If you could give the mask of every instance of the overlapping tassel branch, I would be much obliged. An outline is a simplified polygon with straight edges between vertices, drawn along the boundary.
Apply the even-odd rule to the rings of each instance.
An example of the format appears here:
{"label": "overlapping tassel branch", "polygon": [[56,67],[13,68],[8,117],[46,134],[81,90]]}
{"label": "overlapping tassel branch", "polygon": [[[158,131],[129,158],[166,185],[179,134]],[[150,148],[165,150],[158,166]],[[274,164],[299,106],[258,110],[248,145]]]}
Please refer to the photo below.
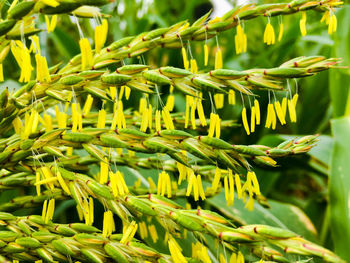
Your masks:
{"label": "overlapping tassel branch", "polygon": [[[263,41],[269,46],[277,41],[270,19],[275,16],[286,15],[301,12],[300,30],[303,37],[306,33],[306,11],[313,10],[322,13],[330,35],[336,31],[337,21],[333,11],[343,3],[337,0],[310,1],[297,0],[287,3],[257,5],[253,4],[235,8],[219,18],[209,19],[210,11],[191,25],[186,21],[121,39],[105,47],[108,31],[108,15],[101,14],[98,7],[112,2],[105,0],[61,0],[13,1],[8,7],[0,0],[0,9],[7,8],[7,15],[0,20],[0,81],[4,81],[3,62],[11,51],[20,69],[19,81],[27,84],[15,91],[5,88],[0,95],[0,192],[21,188],[22,194],[0,205],[0,261],[5,262],[29,261],[34,262],[109,262],[212,262],[215,256],[210,253],[208,239],[215,239],[217,244],[230,251],[230,262],[243,263],[245,255],[272,262],[290,262],[290,254],[321,258],[328,262],[344,262],[332,252],[288,230],[258,224],[238,226],[218,213],[205,209],[179,205],[185,198],[193,204],[224,192],[227,205],[233,206],[235,199],[241,199],[246,209],[253,210],[255,201],[268,208],[268,201],[261,193],[254,166],[277,167],[277,159],[307,153],[319,139],[312,135],[285,141],[275,147],[233,144],[220,139],[222,130],[241,126],[235,121],[221,119],[215,110],[224,107],[225,95],[231,105],[236,104],[236,93],[242,97],[242,125],[249,136],[262,121],[262,112],[255,90],[265,90],[269,96],[265,127],[275,129],[277,123],[286,124],[287,111],[291,122],[296,122],[297,88],[294,92],[287,80],[310,76],[337,66],[340,60],[321,56],[301,57],[290,60],[275,68],[262,68],[239,71],[223,67],[223,56],[217,39],[217,46],[214,69],[209,69],[209,47],[206,40],[218,36],[220,32],[237,27],[234,38],[236,54],[247,52],[247,37],[244,31],[244,21],[261,16],[268,17]],[[54,31],[60,14],[73,15],[80,34],[79,44],[81,53],[64,66],[56,65],[50,68],[41,52],[35,18],[39,14],[44,14],[48,33]],[[124,65],[124,59],[136,57],[157,47],[180,48],[185,69],[168,66],[162,67],[140,64]],[[75,200],[77,216],[82,223],[61,224],[53,222],[56,204],[68,200]],[[140,178],[129,184],[121,170],[122,165],[134,170],[148,169],[157,170],[158,181],[140,174]],[[92,49],[76,17],[95,19],[95,45]],[[204,41],[204,70],[200,70],[191,52],[191,41]],[[175,104],[174,91],[186,96],[186,109],[184,113],[173,112]],[[101,203],[104,209],[102,230],[95,227],[95,201]],[[138,109],[126,109],[123,103],[131,97],[131,93],[142,93]],[[177,239],[186,239],[188,234],[194,239],[191,257],[183,251]],[[23,208],[33,210],[42,205],[42,215],[16,216],[5,212],[15,212]],[[162,233],[168,250],[165,254],[157,251]],[[165,105],[162,100],[164,90],[163,85],[170,91]],[[33,79],[32,52],[36,63],[36,80]],[[211,113],[206,115],[205,99],[211,103]],[[276,99],[275,92],[285,92],[281,103]],[[283,23],[280,23],[278,42],[283,36]],[[115,225],[114,216],[118,216],[123,226]],[[249,101],[250,115],[249,121],[245,100]],[[220,253],[219,262],[226,262],[225,256]],[[95,110],[96,102],[103,106]],[[152,106],[152,99],[158,102]],[[29,194],[35,189],[36,195]],[[27,45],[30,36],[31,46]]]}

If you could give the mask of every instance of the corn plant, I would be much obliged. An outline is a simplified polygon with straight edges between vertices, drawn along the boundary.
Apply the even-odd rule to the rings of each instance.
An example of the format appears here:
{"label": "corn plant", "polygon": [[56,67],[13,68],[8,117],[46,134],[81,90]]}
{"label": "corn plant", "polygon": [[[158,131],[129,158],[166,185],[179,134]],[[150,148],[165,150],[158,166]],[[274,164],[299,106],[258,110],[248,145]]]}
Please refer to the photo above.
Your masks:
{"label": "corn plant", "polygon": [[[288,3],[252,4],[236,7],[219,17],[213,17],[210,11],[194,21],[187,20],[134,35],[116,38],[110,25],[117,3],[106,0],[19,0],[10,1],[0,0],[0,81],[7,80],[0,96],[0,194],[0,252],[1,262],[219,262],[346,262],[333,251],[285,227],[280,227],[259,221],[246,222],[240,213],[252,214],[257,210],[274,210],[259,183],[257,168],[273,170],[284,165],[283,160],[303,159],[318,141],[318,135],[295,136],[271,145],[241,142],[240,137],[254,138],[258,130],[275,130],[297,122],[299,93],[298,80],[340,67],[341,58],[329,58],[319,55],[295,57],[273,66],[241,69],[225,66],[225,45],[220,44],[221,33],[233,32],[232,42],[237,56],[245,56],[250,43],[245,32],[249,20],[256,24],[263,18],[267,21],[262,40],[268,49],[285,38],[283,18],[288,15],[297,19],[302,37],[307,34],[307,16],[311,13],[319,18],[330,35],[336,34],[337,24],[336,11],[343,3],[337,0],[294,0]],[[65,26],[79,32],[70,38],[78,38],[79,53],[71,56],[68,61],[56,56],[49,61],[44,39],[53,34],[56,40]],[[153,58],[161,48],[165,58],[167,52],[177,52],[182,64],[162,63]],[[234,109],[240,112],[239,118],[219,114],[224,109]],[[297,210],[302,223],[310,220],[302,211]],[[17,69],[12,73],[6,65]],[[278,20],[278,32],[274,24]],[[51,45],[60,45],[54,40]]]}

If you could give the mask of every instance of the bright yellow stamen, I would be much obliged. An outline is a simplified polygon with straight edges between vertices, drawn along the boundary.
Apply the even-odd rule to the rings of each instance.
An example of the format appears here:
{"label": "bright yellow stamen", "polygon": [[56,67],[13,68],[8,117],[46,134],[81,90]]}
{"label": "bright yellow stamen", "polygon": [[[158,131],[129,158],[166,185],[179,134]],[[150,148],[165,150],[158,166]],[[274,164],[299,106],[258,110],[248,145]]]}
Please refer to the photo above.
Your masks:
{"label": "bright yellow stamen", "polygon": [[171,256],[171,257],[174,262],[175,263],[186,263],[188,262],[181,252],[182,250],[175,240],[176,239],[170,238],[168,242],[169,249]]}
{"label": "bright yellow stamen", "polygon": [[170,198],[171,198],[172,195],[171,182],[169,174],[163,171],[158,175],[158,183],[157,190],[157,194],[160,195],[164,196],[167,191],[167,197]]}
{"label": "bright yellow stamen", "polygon": [[59,182],[59,183],[64,191],[65,192],[69,195],[71,195],[71,194],[70,190],[62,176],[60,172],[58,171],[56,175]]}
{"label": "bright yellow stamen", "polygon": [[45,200],[43,205],[42,214],[42,218],[44,221],[46,216],[47,210],[47,200]]}
{"label": "bright yellow stamen", "polygon": [[234,90],[231,89],[229,90],[228,101],[230,105],[235,105],[236,101],[235,94]]}
{"label": "bright yellow stamen", "polygon": [[81,52],[82,70],[85,70],[91,68],[93,60],[93,57],[91,47],[89,42],[87,38],[83,38],[79,40],[79,43]]}
{"label": "bright yellow stamen", "polygon": [[191,117],[191,121],[192,129],[195,130],[196,128],[196,119],[195,115],[197,103],[196,103],[198,99],[197,98],[193,98],[192,104],[191,107],[191,114],[190,112]]}
{"label": "bright yellow stamen", "polygon": [[139,227],[141,239],[144,239],[148,237],[148,233],[146,224],[145,222],[141,222],[137,225],[139,225]]}
{"label": "bright yellow stamen", "polygon": [[33,51],[33,53],[41,54],[40,44],[39,37],[35,35],[31,37],[32,43],[30,47],[30,51]]}
{"label": "bright yellow stamen", "polygon": [[100,175],[99,180],[100,184],[104,184],[107,183],[108,179],[108,169],[109,171],[108,161],[106,157],[104,158],[105,162],[100,162]]}
{"label": "bright yellow stamen", "polygon": [[83,115],[86,116],[88,115],[91,109],[93,101],[93,98],[90,94],[88,95],[83,108]]}
{"label": "bright yellow stamen", "polygon": [[106,19],[102,19],[102,24],[96,27],[95,30],[95,49],[96,53],[100,53],[101,49],[104,45],[106,41],[108,32],[108,23]]}
{"label": "bright yellow stamen", "polygon": [[266,26],[264,33],[264,43],[266,43],[268,45],[274,44],[275,42],[275,33],[273,27],[269,22]]}
{"label": "bright yellow stamen", "polygon": [[148,230],[151,236],[153,243],[156,243],[158,239],[158,234],[155,226],[153,224],[148,226]]}
{"label": "bright yellow stamen", "polygon": [[47,63],[46,58],[40,55],[41,54],[36,54],[35,57],[36,61],[37,73],[37,80],[40,82],[50,82],[51,80],[51,79]]}
{"label": "bright yellow stamen", "polygon": [[215,130],[216,136],[214,137],[219,138],[220,138],[221,132],[221,120],[218,114],[216,114]]}
{"label": "bright yellow stamen", "polygon": [[247,49],[247,37],[241,25],[238,25],[236,30],[237,32],[235,36],[235,44],[236,54],[245,53]]}
{"label": "bright yellow stamen", "polygon": [[[36,191],[38,196],[42,195],[41,194],[41,188],[39,184],[36,184]],[[36,174],[36,183],[40,181],[41,177],[40,173],[37,171]]]}
{"label": "bright yellow stamen", "polygon": [[208,59],[209,53],[208,46],[206,43],[204,46],[204,66],[207,66],[208,64]]}
{"label": "bright yellow stamen", "polygon": [[254,101],[255,113],[256,124],[259,125],[260,125],[260,108],[258,100],[255,99]]}
{"label": "bright yellow stamen", "polygon": [[230,258],[229,263],[237,263],[237,255],[234,253],[233,252]]}
{"label": "bright yellow stamen", "polygon": [[55,182],[59,179],[56,177],[53,177],[45,179],[35,182],[35,186],[46,184]]}
{"label": "bright yellow stamen", "polygon": [[108,211],[104,212],[103,225],[103,230],[102,235],[105,237],[107,237],[111,235],[115,229],[115,225],[114,221],[113,214],[109,209]]}
{"label": "bright yellow stamen", "polygon": [[197,110],[199,118],[201,125],[202,126],[207,126],[207,124],[205,116],[201,98],[200,97],[197,101]]}
{"label": "bright yellow stamen", "polygon": [[295,123],[297,119],[295,105],[293,102],[293,100],[288,100],[288,106],[289,116],[292,123]]}
{"label": "bright yellow stamen", "polygon": [[98,118],[97,128],[103,128],[101,129],[105,128],[106,116],[106,111],[103,109],[101,109],[100,111],[99,109]]}
{"label": "bright yellow stamen", "polygon": [[0,82],[3,82],[4,80],[3,69],[3,65],[4,64],[0,63]]}
{"label": "bright yellow stamen", "polygon": [[144,111],[143,109],[142,117],[141,120],[140,131],[145,132],[146,132],[148,125],[149,122],[148,117],[149,115],[147,107]]}
{"label": "bright yellow stamen", "polygon": [[92,225],[94,220],[94,209],[93,198],[91,197],[89,197],[89,221],[88,223],[87,221],[88,225]]}
{"label": "bright yellow stamen", "polygon": [[297,103],[299,95],[298,94],[294,94],[293,99],[292,97],[292,101],[295,107],[297,104]]}
{"label": "bright yellow stamen", "polygon": [[47,210],[45,218],[45,223],[46,225],[49,221],[50,220],[54,219],[53,218],[54,211],[55,207],[55,199],[50,199],[50,200],[48,204]]}
{"label": "bright yellow stamen", "polygon": [[174,95],[172,95],[170,94],[167,99],[166,106],[168,108],[169,112],[173,111],[174,107],[175,99]]}
{"label": "bright yellow stamen", "polygon": [[149,184],[149,189],[153,189],[152,190],[157,188],[156,184],[155,183],[151,177],[148,177],[147,180]]}
{"label": "bright yellow stamen", "polygon": [[301,34],[303,36],[305,36],[307,34],[306,25],[306,12],[302,12],[302,17],[299,23]]}
{"label": "bright yellow stamen", "polygon": [[58,128],[62,129],[65,128],[66,128],[67,118],[67,114],[63,112],[61,112],[59,111],[57,106],[55,106],[56,113],[56,117],[58,124]]}
{"label": "bright yellow stamen", "polygon": [[237,195],[239,199],[241,199],[243,194],[242,187],[240,179],[240,176],[237,174],[235,174],[235,180]]}
{"label": "bright yellow stamen", "polygon": [[190,62],[191,72],[195,74],[199,73],[198,72],[198,68],[197,63],[195,59],[191,59]]}
{"label": "bright yellow stamen", "polygon": [[166,129],[170,129],[171,130],[175,129],[172,119],[168,110],[166,106],[165,106],[162,111],[162,115],[164,123],[165,123]]}
{"label": "bright yellow stamen", "polygon": [[227,263],[225,257],[222,253],[220,253],[219,258],[219,263]]}
{"label": "bright yellow stamen", "polygon": [[125,99],[128,100],[129,100],[130,95],[131,91],[131,88],[127,86],[125,86]]}
{"label": "bright yellow stamen", "polygon": [[[42,169],[40,169],[45,179],[55,178],[51,171],[48,167],[44,166],[42,167],[40,168]],[[48,182],[48,185],[51,190],[55,189],[54,188],[54,184],[52,182]]]}
{"label": "bright yellow stamen", "polygon": [[242,255],[241,251],[238,251],[237,259],[237,263],[244,263],[245,262],[243,254]]}
{"label": "bright yellow stamen", "polygon": [[58,1],[54,0],[39,0],[42,2],[47,5],[48,5],[52,7],[57,7],[60,3]]}
{"label": "bright yellow stamen", "polygon": [[269,103],[268,106],[268,110],[266,122],[265,126],[266,128],[270,128],[272,124],[272,129],[274,129],[274,124],[276,121],[276,115],[274,109],[273,104]]}
{"label": "bright yellow stamen", "polygon": [[157,133],[159,131],[161,131],[161,115],[159,110],[156,110],[155,120],[156,124],[156,129]]}
{"label": "bright yellow stamen", "polygon": [[282,23],[281,22],[279,29],[278,41],[280,42],[283,36],[283,34],[284,28]]}
{"label": "bright yellow stamen", "polygon": [[188,95],[186,95],[186,103],[185,118],[185,128],[189,127],[188,126],[189,120],[190,111],[190,108],[193,103],[193,97]]}
{"label": "bright yellow stamen", "polygon": [[129,226],[128,226],[123,234],[122,239],[121,238],[120,243],[125,244],[133,239],[134,236],[137,230],[138,226],[135,221],[132,221]]}
{"label": "bright yellow stamen", "polygon": [[218,93],[214,95],[214,99],[215,105],[217,109],[222,109],[224,105],[224,94],[220,93]]}
{"label": "bright yellow stamen", "polygon": [[276,101],[274,104],[276,113],[279,120],[282,126],[283,125],[286,123],[283,112],[281,105],[279,101]]}
{"label": "bright yellow stamen", "polygon": [[282,110],[284,118],[285,118],[287,110],[287,99],[285,96],[282,100],[282,107],[281,105],[282,109]]}
{"label": "bright yellow stamen", "polygon": [[45,15],[45,19],[47,27],[47,31],[48,33],[53,32],[57,24],[57,15],[53,15],[51,21],[50,20],[49,16]]}
{"label": "bright yellow stamen", "polygon": [[202,200],[205,200],[206,199],[202,183],[201,176],[199,173],[197,176],[197,182],[198,186],[199,194]]}
{"label": "bright yellow stamen", "polygon": [[16,134],[21,135],[21,134],[23,130],[23,126],[21,121],[19,117],[17,117],[13,120],[12,124],[14,128]]}
{"label": "bright yellow stamen", "polygon": [[[220,137],[220,119],[218,115],[214,113],[211,113],[210,115],[209,128],[208,133],[208,137],[212,137],[214,136],[214,132],[216,132],[216,137]],[[218,134],[219,132],[219,136]]]}
{"label": "bright yellow stamen", "polygon": [[249,134],[250,136],[249,123],[248,125],[247,114],[245,106],[242,111],[242,120],[244,128],[248,136]]}
{"label": "bright yellow stamen", "polygon": [[256,117],[256,112],[255,107],[254,105],[251,109],[251,125],[250,130],[251,128],[251,133],[255,132],[255,128],[256,120],[255,121]]}
{"label": "bright yellow stamen", "polygon": [[184,67],[187,71],[189,68],[189,62],[187,58],[187,54],[185,49],[186,48],[182,47],[182,55],[184,66]]}
{"label": "bright yellow stamen", "polygon": [[215,171],[214,179],[212,183],[212,189],[215,193],[216,192],[221,178],[221,169],[217,167]]}
{"label": "bright yellow stamen", "polygon": [[26,46],[19,41],[14,42],[13,40],[11,43],[11,51],[15,58],[21,70],[21,72],[19,80],[21,82],[26,82],[30,81],[31,75],[33,68],[31,64],[31,61],[30,52]]}
{"label": "bright yellow stamen", "polygon": [[215,69],[221,69],[223,66],[222,52],[220,48],[218,49],[217,50],[215,56]]}

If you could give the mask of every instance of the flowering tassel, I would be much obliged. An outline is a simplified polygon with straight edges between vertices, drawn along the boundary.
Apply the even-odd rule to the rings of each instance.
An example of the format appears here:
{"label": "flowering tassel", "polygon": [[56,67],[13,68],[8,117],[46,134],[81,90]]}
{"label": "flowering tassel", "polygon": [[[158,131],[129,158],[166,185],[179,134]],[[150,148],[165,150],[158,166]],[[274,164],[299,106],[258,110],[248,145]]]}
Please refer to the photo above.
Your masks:
{"label": "flowering tassel", "polygon": [[305,36],[307,34],[306,25],[306,12],[302,12],[302,17],[299,23],[301,34],[303,36]]}
{"label": "flowering tassel", "polygon": [[242,111],[242,120],[244,128],[248,136],[249,134],[250,136],[249,124],[248,126],[247,114],[245,106]]}

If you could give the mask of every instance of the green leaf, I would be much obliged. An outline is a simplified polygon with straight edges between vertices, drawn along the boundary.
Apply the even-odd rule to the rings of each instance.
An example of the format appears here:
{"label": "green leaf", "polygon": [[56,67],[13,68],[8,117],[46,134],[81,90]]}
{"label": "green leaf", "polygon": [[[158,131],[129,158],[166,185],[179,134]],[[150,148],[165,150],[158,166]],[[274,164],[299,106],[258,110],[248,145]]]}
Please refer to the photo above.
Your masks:
{"label": "green leaf", "polygon": [[334,145],[332,155],[329,189],[330,215],[330,226],[332,233],[336,253],[341,257],[350,262],[350,252],[349,248],[350,232],[350,161],[349,163],[350,157],[350,117],[339,118],[331,121],[334,140]]}

